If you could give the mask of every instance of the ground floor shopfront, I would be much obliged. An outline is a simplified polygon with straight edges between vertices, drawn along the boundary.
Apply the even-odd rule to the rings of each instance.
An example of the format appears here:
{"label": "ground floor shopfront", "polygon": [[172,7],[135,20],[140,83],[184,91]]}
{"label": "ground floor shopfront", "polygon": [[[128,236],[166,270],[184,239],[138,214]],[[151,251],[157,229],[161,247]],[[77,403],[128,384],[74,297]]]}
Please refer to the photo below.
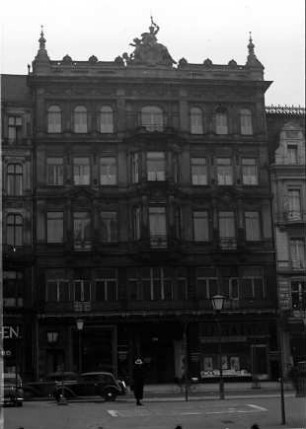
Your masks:
{"label": "ground floor shopfront", "polygon": [[241,380],[250,378],[255,374],[262,379],[272,379],[277,377],[278,368],[274,361],[270,359],[271,353],[277,349],[277,335],[276,322],[273,315],[224,315],[220,330],[213,315],[164,317],[163,315],[153,318],[146,315],[114,319],[90,315],[82,316],[80,325],[80,318],[38,318],[35,330],[37,334],[34,368],[36,368],[35,378],[44,378],[48,373],[58,371],[88,371],[109,370],[128,381],[131,376],[134,359],[140,355],[144,361],[147,369],[147,383],[155,383],[172,382],[183,377],[186,370],[190,376],[205,381],[217,379],[219,375],[219,360],[221,344],[222,367],[224,376]]}

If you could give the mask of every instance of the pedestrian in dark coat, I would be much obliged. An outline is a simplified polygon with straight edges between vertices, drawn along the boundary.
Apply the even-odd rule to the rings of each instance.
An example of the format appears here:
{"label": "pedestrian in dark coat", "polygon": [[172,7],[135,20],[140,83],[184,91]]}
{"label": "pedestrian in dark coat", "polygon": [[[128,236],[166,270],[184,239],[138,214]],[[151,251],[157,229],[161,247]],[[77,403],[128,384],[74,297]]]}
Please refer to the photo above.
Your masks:
{"label": "pedestrian in dark coat", "polygon": [[135,361],[133,371],[133,389],[136,402],[137,405],[142,405],[141,400],[143,399],[144,381],[145,377],[144,370],[144,364],[141,358],[137,358]]}

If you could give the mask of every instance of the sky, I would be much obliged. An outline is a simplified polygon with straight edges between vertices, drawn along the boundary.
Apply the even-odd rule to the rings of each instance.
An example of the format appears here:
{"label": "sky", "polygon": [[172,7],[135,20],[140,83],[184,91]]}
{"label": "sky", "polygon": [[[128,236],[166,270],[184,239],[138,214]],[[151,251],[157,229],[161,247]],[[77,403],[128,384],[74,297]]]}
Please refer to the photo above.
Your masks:
{"label": "sky", "polygon": [[131,53],[133,49],[129,44],[142,33],[148,30],[151,15],[161,29],[157,35],[159,43],[166,45],[172,57],[177,61],[183,57],[191,63],[201,63],[208,57],[216,64],[226,64],[233,58],[240,64],[246,63],[249,34],[251,30],[256,55],[265,68],[265,79],[273,82],[266,94],[266,105],[305,105],[305,0],[124,0],[23,0],[11,1],[5,0],[1,7],[0,26],[0,72],[7,74],[27,74],[27,64],[31,64],[38,50],[38,41],[42,24],[47,42],[46,47],[51,60],[61,60],[67,53],[75,60],[86,60],[93,54],[103,61],[111,61],[125,52]]}

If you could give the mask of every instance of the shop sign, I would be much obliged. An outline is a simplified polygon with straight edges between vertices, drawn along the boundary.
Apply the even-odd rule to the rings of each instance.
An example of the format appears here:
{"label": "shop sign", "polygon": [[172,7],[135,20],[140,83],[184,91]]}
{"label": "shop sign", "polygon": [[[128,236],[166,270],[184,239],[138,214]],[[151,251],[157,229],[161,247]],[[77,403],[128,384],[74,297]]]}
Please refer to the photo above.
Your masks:
{"label": "shop sign", "polygon": [[18,326],[3,326],[1,332],[0,330],[1,338],[4,339],[16,339],[21,338],[20,331],[20,327]]}

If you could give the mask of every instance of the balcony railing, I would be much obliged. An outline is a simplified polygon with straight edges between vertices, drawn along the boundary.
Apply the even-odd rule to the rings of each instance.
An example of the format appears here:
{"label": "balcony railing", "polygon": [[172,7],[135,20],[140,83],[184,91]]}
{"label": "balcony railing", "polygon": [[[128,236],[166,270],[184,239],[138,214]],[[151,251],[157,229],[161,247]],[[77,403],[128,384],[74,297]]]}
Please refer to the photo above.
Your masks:
{"label": "balcony railing", "polygon": [[150,244],[151,248],[166,248],[168,247],[167,242],[167,236],[161,235],[159,236],[154,236],[150,237]]}
{"label": "balcony railing", "polygon": [[236,238],[220,238],[219,243],[221,249],[226,250],[233,250],[237,249],[237,242]]}

